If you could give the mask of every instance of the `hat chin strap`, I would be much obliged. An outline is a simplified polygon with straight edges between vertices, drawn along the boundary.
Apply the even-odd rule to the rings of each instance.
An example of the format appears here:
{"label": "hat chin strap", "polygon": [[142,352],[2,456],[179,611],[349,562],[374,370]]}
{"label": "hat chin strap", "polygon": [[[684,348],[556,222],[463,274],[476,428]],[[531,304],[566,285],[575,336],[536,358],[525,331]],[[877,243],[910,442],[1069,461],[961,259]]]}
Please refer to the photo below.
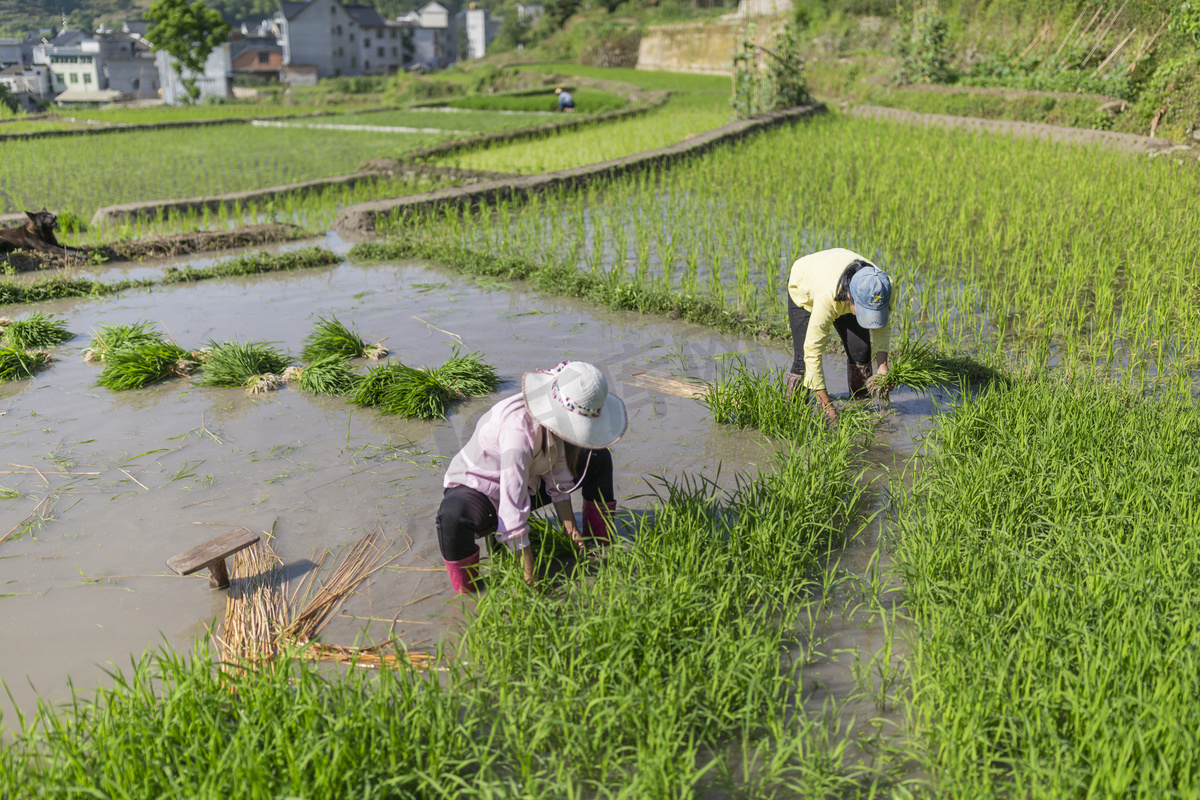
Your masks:
{"label": "hat chin strap", "polygon": [[571,494],[581,486],[587,472],[593,452],[591,449],[587,449],[587,457],[585,463],[584,468],[581,472],[580,476],[572,486],[568,488],[564,488],[554,480],[551,474],[550,481],[554,490],[562,494]]}

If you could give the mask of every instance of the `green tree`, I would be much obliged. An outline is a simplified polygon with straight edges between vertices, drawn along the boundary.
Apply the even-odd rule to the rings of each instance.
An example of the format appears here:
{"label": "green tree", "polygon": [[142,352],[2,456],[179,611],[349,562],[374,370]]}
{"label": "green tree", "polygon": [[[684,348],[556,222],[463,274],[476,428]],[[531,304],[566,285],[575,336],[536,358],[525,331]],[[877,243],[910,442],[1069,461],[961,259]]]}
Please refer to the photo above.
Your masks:
{"label": "green tree", "polygon": [[191,103],[201,96],[195,76],[203,73],[207,59],[214,49],[228,38],[231,29],[218,11],[209,8],[200,0],[188,4],[185,0],[154,0],[143,18],[154,23],[145,36],[155,50],[165,50],[174,60],[173,67]]}

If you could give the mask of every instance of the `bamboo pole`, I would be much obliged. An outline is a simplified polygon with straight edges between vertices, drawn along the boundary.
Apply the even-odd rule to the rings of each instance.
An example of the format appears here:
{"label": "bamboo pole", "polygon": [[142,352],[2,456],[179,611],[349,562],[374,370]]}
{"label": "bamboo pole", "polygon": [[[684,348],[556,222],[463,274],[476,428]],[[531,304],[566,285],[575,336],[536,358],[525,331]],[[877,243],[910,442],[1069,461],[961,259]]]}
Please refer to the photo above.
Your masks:
{"label": "bamboo pole", "polygon": [[1138,52],[1131,64],[1127,67],[1126,71],[1131,72],[1139,60],[1149,53],[1152,46],[1173,16],[1169,14],[1160,27],[1144,46],[1139,46]]}
{"label": "bamboo pole", "polygon": [[1079,36],[1074,45],[1075,48],[1080,47],[1092,25],[1100,14],[1104,6],[1099,6],[1093,16],[1085,27],[1080,33]]}
{"label": "bamboo pole", "polygon": [[1128,5],[1129,0],[1125,0],[1125,2],[1103,29],[1097,36],[1095,42],[1082,63],[1085,64],[1091,58],[1097,47],[1099,47],[1114,25],[1126,6]]}
{"label": "bamboo pole", "polygon": [[1058,49],[1054,54],[1054,58],[1057,59],[1066,45],[1075,29],[1082,20],[1083,14],[1087,12],[1083,10],[1079,15],[1064,38]]}
{"label": "bamboo pole", "polygon": [[1097,68],[1091,77],[1096,77],[1104,69],[1129,41],[1138,29],[1135,27],[1117,46],[1101,64]]}

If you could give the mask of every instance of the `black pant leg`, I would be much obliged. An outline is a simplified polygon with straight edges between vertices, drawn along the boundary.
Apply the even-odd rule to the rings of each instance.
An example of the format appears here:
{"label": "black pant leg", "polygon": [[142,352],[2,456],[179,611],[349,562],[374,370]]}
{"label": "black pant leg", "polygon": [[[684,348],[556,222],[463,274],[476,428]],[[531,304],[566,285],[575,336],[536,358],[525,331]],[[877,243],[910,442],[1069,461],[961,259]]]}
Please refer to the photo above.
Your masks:
{"label": "black pant leg", "polygon": [[835,319],[834,326],[842,342],[848,358],[853,364],[866,366],[870,365],[872,353],[870,331],[862,327],[853,314],[845,314]]}
{"label": "black pant leg", "polygon": [[496,510],[489,498],[477,490],[462,485],[446,488],[436,519],[436,526],[440,552],[445,561],[458,561],[474,555],[479,549],[474,539],[496,532],[498,525]]}
{"label": "black pant leg", "polygon": [[586,465],[581,488],[584,500],[599,503],[605,503],[615,500],[613,473],[613,462],[611,452],[608,448],[604,448],[580,453]]}
{"label": "black pant leg", "polygon": [[811,316],[811,312],[796,305],[788,294],[787,301],[788,318],[793,340],[794,360],[790,372],[803,376],[805,372],[804,355],[804,343]]}

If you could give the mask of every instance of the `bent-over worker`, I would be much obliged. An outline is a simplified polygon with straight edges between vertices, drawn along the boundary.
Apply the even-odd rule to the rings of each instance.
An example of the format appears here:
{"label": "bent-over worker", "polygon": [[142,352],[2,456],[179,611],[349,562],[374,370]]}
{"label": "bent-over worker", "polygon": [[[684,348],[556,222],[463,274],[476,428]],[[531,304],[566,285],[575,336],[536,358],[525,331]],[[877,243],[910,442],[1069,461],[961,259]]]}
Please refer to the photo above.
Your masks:
{"label": "bent-over worker", "polygon": [[[493,534],[514,553],[521,552],[526,582],[534,583],[534,558],[530,548],[528,519],[532,510],[552,502],[563,528],[582,550],[589,543],[608,544],[612,539],[612,516],[615,512],[612,459],[609,450],[627,431],[627,415],[623,400],[609,393],[606,380],[600,369],[588,363],[565,361],[550,370],[524,373],[521,392],[496,404],[479,420],[469,442],[452,460],[444,480],[445,492],[436,520],[439,547],[454,590],[462,594],[477,588],[480,551],[475,539]],[[570,494],[580,488],[584,497],[582,533],[576,524]]]}
{"label": "bent-over worker", "polygon": [[557,97],[557,103],[556,112],[573,112],[575,109],[575,102],[572,95],[560,87],[555,89]]}
{"label": "bent-over worker", "polygon": [[801,387],[815,394],[822,410],[830,421],[836,421],[837,414],[827,390],[821,357],[830,347],[832,331],[836,331],[846,353],[849,390],[852,396],[862,396],[871,373],[882,375],[887,372],[890,341],[889,315],[892,298],[891,278],[865,258],[849,250],[839,248],[821,251],[802,257],[793,264],[788,283],[788,315],[794,343],[794,362],[787,376],[787,392],[793,397]]}

